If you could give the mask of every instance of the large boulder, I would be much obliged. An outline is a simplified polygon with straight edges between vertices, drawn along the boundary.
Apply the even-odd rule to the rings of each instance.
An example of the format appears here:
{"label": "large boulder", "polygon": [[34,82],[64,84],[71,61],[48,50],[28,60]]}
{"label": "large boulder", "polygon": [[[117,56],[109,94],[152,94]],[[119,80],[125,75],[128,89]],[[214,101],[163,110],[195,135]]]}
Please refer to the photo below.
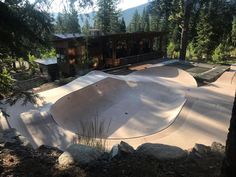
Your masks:
{"label": "large boulder", "polygon": [[115,158],[113,157],[117,157],[119,156],[128,154],[133,153],[135,152],[134,148],[127,143],[123,141],[121,141],[120,144],[114,145],[111,150],[110,153],[110,159]]}
{"label": "large boulder", "polygon": [[222,155],[223,157],[225,154],[225,146],[222,145],[222,144],[215,142],[213,142],[211,146],[211,151]]}
{"label": "large boulder", "polygon": [[68,147],[65,152],[60,155],[58,159],[59,164],[65,166],[71,165],[77,163],[81,165],[84,165],[89,163],[93,161],[98,159],[102,154],[102,152],[96,149],[85,145],[77,144],[73,144]]}
{"label": "large boulder", "polygon": [[194,149],[193,147],[193,151],[195,151],[202,155],[209,153],[211,150],[212,149],[208,146],[201,144],[195,144]]}
{"label": "large boulder", "polygon": [[153,156],[154,157],[161,161],[178,160],[183,159],[187,157],[187,152],[180,148],[175,146],[171,146],[162,144],[158,144],[146,143],[144,144],[143,144],[137,148],[136,152],[141,154]]}

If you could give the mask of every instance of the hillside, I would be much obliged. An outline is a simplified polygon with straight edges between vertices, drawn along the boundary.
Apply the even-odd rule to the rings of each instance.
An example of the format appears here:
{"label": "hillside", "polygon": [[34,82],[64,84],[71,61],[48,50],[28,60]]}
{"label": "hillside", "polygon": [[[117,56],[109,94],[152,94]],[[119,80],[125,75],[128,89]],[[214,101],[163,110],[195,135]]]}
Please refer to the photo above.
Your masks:
{"label": "hillside", "polygon": [[[141,15],[143,10],[143,9],[147,7],[148,5],[148,3],[144,4],[131,8],[125,10],[121,12],[121,17],[124,17],[124,19],[127,26],[131,21],[134,14],[136,10],[136,8]],[[80,24],[82,27],[86,19],[88,19],[88,20],[91,26],[92,25],[94,24],[94,17],[96,16],[96,12],[90,12],[92,13],[84,14],[80,14],[79,17]]]}

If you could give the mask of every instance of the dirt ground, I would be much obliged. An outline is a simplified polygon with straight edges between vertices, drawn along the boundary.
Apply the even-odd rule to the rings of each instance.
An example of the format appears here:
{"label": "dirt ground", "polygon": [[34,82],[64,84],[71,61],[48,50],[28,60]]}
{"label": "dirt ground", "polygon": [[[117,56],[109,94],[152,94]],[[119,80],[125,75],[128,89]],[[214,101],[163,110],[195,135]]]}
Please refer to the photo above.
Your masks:
{"label": "dirt ground", "polygon": [[62,152],[58,149],[44,146],[42,146],[36,150],[27,147],[9,143],[0,146],[0,176],[3,177],[48,177],[52,176],[69,177],[77,177],[75,176],[84,177],[128,177],[219,177],[220,175],[221,167],[223,156],[218,153],[210,152],[201,154],[191,151],[187,159],[173,162],[161,162],[156,159],[155,158],[138,154],[129,154],[118,157],[108,161],[107,158],[103,158],[88,165],[84,166],[75,165],[67,167],[60,167],[57,160]]}

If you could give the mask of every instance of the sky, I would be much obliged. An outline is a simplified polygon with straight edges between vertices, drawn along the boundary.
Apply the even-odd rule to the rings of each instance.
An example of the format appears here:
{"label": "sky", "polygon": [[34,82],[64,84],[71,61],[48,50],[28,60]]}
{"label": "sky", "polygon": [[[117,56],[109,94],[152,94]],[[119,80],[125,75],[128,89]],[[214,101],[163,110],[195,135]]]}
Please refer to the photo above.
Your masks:
{"label": "sky", "polygon": [[[139,6],[139,5],[147,3],[150,0],[120,0],[120,4],[118,6],[119,9],[124,10],[132,7]],[[50,12],[54,13],[63,11],[63,0],[54,0],[50,9]],[[87,9],[83,11],[87,12],[90,12],[94,10],[94,9],[89,8],[91,9]],[[29,1],[34,2],[34,0],[31,0]]]}
{"label": "sky", "polygon": [[123,10],[133,7],[138,6],[142,4],[144,4],[148,2],[148,0],[121,0],[121,2],[118,7],[122,9]]}

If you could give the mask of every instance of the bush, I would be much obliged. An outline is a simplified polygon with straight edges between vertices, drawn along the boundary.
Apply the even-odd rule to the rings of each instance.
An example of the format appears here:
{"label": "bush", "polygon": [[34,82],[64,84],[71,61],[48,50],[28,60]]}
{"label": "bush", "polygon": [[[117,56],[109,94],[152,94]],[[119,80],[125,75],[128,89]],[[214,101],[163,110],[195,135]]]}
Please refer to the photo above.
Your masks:
{"label": "bush", "polygon": [[213,53],[212,58],[214,62],[220,62],[226,59],[227,53],[227,51],[225,45],[221,44],[219,44],[216,49],[215,49]]}
{"label": "bush", "polygon": [[197,58],[196,57],[196,52],[194,46],[192,41],[191,44],[190,42],[187,48],[186,54],[186,58],[191,59]]}
{"label": "bush", "polygon": [[56,50],[54,49],[50,49],[52,50],[42,50],[41,53],[41,58],[52,58],[56,57]]}
{"label": "bush", "polygon": [[231,46],[230,55],[232,57],[236,57],[236,48],[232,47]]}
{"label": "bush", "polygon": [[174,42],[170,42],[168,46],[167,47],[167,53],[168,57],[173,58],[177,58],[178,57],[178,53],[176,44]]}

